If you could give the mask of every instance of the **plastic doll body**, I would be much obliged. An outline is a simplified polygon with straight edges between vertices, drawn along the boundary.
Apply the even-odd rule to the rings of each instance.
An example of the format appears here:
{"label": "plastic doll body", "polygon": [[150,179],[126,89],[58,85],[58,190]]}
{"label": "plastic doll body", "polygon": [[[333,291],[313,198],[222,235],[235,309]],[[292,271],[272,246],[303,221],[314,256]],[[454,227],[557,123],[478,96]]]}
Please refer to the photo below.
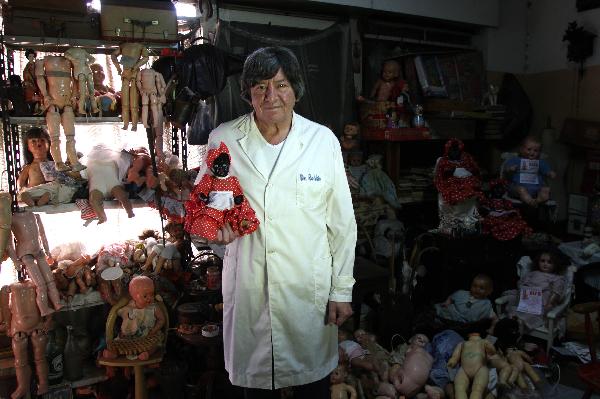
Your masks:
{"label": "plastic doll body", "polygon": [[[74,82],[71,71],[72,65],[68,59],[62,56],[47,56],[42,60],[36,61],[35,66],[36,81],[43,99],[43,108],[46,114],[46,121],[51,140],[50,150],[58,171],[66,171],[71,170],[78,171],[86,168],[79,163],[75,146],[75,129],[72,102],[74,95]],[[66,140],[66,152],[70,167],[64,164],[60,149],[60,128],[62,124]]]}
{"label": "plastic doll body", "polygon": [[507,348],[506,358],[515,371],[517,376],[516,379],[517,385],[522,389],[527,389],[528,387],[527,383],[524,376],[528,376],[535,385],[539,384],[541,380],[538,374],[533,369],[530,364],[532,360],[526,353],[515,348]]}
{"label": "plastic doll body", "polygon": [[410,345],[408,349],[402,366],[393,370],[396,372],[390,372],[390,379],[396,389],[400,394],[408,397],[412,397],[418,393],[425,385],[429,376],[429,373],[433,364],[433,358],[424,348],[429,341],[425,335],[417,334],[411,338]]}
{"label": "plastic doll body", "polygon": [[40,314],[37,304],[36,286],[30,281],[24,281],[11,284],[2,288],[0,295],[0,302],[2,310],[2,326],[6,331],[8,336],[12,338],[12,348],[15,360],[15,367],[17,383],[17,388],[11,395],[12,399],[28,396],[32,372],[29,364],[28,347],[31,341],[34,362],[38,381],[37,394],[42,395],[48,391],[48,366],[45,355],[47,340],[47,330],[50,319],[44,319]]}
{"label": "plastic doll body", "polygon": [[[130,120],[132,124],[132,131],[137,130],[139,101],[136,80],[140,67],[148,61],[148,51],[143,43],[137,43],[129,42],[127,43],[122,43],[116,51],[111,55],[111,59],[121,77],[122,81],[121,96],[122,94],[122,109],[123,129],[127,131]],[[121,58],[117,59],[120,54]]]}
{"label": "plastic doll body", "polygon": [[347,376],[347,372],[344,366],[338,365],[338,367],[332,371],[330,377],[331,387],[330,385],[331,395],[331,399],[357,399],[357,394],[356,389],[352,386],[344,382]]}
{"label": "plastic doll body", "polygon": [[142,105],[142,122],[145,128],[150,128],[149,117],[152,117],[152,127],[154,132],[156,157],[163,158],[163,117],[162,106],[166,101],[165,92],[166,86],[162,74],[157,72],[152,69],[144,69],[139,72],[137,76],[137,86],[141,95]]}
{"label": "plastic doll body", "polygon": [[[447,364],[449,368],[454,368],[460,361],[460,368],[456,374],[454,386],[456,399],[481,399],[487,386],[489,378],[489,372],[486,363],[488,357],[496,353],[495,349],[490,342],[481,338],[479,334],[474,333],[469,335],[469,340],[458,344]],[[467,394],[470,385],[470,395]]]}
{"label": "plastic doll body", "polygon": [[[20,211],[12,215],[11,229],[16,242],[15,250],[9,247],[9,252],[15,265],[23,264],[29,276],[36,286],[37,294],[37,302],[39,310],[43,317],[55,311],[49,305],[49,299],[55,310],[60,310],[63,306],[60,302],[60,296],[56,287],[54,279],[46,258],[46,254],[49,254],[48,244],[40,217],[32,212],[26,211]],[[44,248],[40,248],[40,240],[42,243]]]}
{"label": "plastic doll body", "polygon": [[406,82],[400,79],[399,80],[400,72],[400,65],[397,61],[389,60],[383,63],[381,76],[377,81],[371,91],[370,97],[376,101],[396,101],[397,97],[406,89]]}
{"label": "plastic doll body", "polygon": [[78,84],[79,91],[78,108],[78,113],[84,115],[86,114],[86,101],[90,104],[92,113],[97,113],[98,111],[94,97],[94,89],[93,76],[90,67],[95,61],[94,57],[89,54],[85,49],[74,47],[66,51],[64,55],[73,64],[73,75]]}

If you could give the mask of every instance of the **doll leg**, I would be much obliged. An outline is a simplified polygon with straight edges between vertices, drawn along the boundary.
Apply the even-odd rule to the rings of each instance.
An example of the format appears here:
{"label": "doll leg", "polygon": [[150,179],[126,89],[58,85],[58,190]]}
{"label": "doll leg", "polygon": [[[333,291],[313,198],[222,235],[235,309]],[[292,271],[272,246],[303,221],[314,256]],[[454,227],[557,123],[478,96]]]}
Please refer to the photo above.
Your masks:
{"label": "doll leg", "polygon": [[157,157],[162,158],[163,156],[163,140],[162,133],[163,135],[162,120],[161,115],[159,115],[160,104],[157,103],[156,94],[152,94],[153,99],[150,104],[153,121],[153,129],[155,137],[155,150]]}
{"label": "doll leg", "polygon": [[122,206],[125,210],[129,218],[135,217],[132,206],[131,202],[129,200],[129,195],[127,191],[123,187],[119,185],[112,188],[110,193],[120,202]]}
{"label": "doll leg", "polygon": [[519,373],[516,382],[517,384],[522,390],[526,390],[528,387],[528,385],[522,373]]}
{"label": "doll leg", "polygon": [[64,305],[60,303],[60,294],[57,289],[55,280],[49,265],[44,254],[40,253],[36,260],[37,268],[42,276],[45,283],[49,298],[53,305],[56,310],[61,309]]}
{"label": "doll leg", "polygon": [[93,78],[92,74],[88,74],[84,75],[85,79],[84,78],[85,85],[87,89],[86,96],[86,100],[89,99],[92,108],[91,111],[94,114],[98,113],[99,111],[94,94],[95,92],[93,84]]}
{"label": "doll leg", "polygon": [[98,190],[92,190],[89,194],[89,202],[92,207],[98,218],[98,224],[104,223],[107,219],[103,206],[104,195]]}
{"label": "doll leg", "polygon": [[46,123],[48,128],[48,132],[51,140],[50,145],[50,152],[55,162],[56,168],[59,171],[67,171],[71,169],[63,163],[60,147],[60,132],[61,118],[56,106],[52,105],[48,109],[46,113]]}
{"label": "doll leg", "polygon": [[35,330],[31,336],[31,341],[33,348],[33,354],[37,377],[38,382],[37,395],[41,395],[47,392],[48,388],[48,365],[45,354],[48,338],[47,334],[41,330]]}
{"label": "doll leg", "polygon": [[149,128],[148,119],[149,98],[148,93],[143,91],[139,94],[141,95],[142,106],[142,110],[141,119],[142,123],[145,128]]}
{"label": "doll leg", "polygon": [[524,366],[524,370],[525,374],[529,377],[534,384],[534,385],[538,385],[541,381],[540,377],[539,376],[531,366],[529,363],[525,363]]}
{"label": "doll leg", "polygon": [[525,187],[521,186],[517,186],[516,189],[517,195],[518,193],[519,198],[522,202],[531,206],[537,206],[537,203],[535,199],[533,199]]}
{"label": "doll leg", "polygon": [[444,396],[444,392],[440,387],[429,385],[425,385],[424,389],[427,395],[427,399],[442,399],[446,396]]}
{"label": "doll leg", "polygon": [[25,255],[21,260],[25,264],[27,272],[32,280],[36,287],[36,302],[41,315],[46,316],[54,312],[54,310],[49,307],[48,293],[44,278],[40,272],[38,267],[35,263],[33,256],[29,255]]}
{"label": "doll leg", "polygon": [[45,192],[36,202],[37,207],[38,206],[42,206],[48,204],[51,198],[51,196],[49,192]]}
{"label": "doll leg", "polygon": [[79,289],[80,293],[85,294],[88,290],[88,286],[85,284],[83,279],[81,273],[76,276],[75,278],[75,282]]}
{"label": "doll leg", "polygon": [[87,84],[85,80],[85,75],[83,74],[79,74],[76,78],[77,86],[79,90],[78,107],[78,114],[83,115],[87,114],[86,113],[85,108],[85,103],[87,95]]}
{"label": "doll leg", "polygon": [[474,376],[470,394],[469,399],[479,399],[483,398],[483,395],[487,387],[489,379],[489,369],[485,366],[481,366],[477,372]]}
{"label": "doll leg", "polygon": [[121,113],[122,113],[123,126],[122,129],[127,131],[130,119],[129,108],[129,89],[130,79],[124,76],[126,70],[123,71],[121,95],[122,107]]}
{"label": "doll leg", "polygon": [[467,394],[467,390],[469,385],[469,379],[465,372],[461,367],[458,371],[455,377],[454,384],[455,399],[466,399],[468,398]]}
{"label": "doll leg", "polygon": [[548,201],[550,196],[550,187],[541,187],[538,193],[536,200],[538,204],[544,203]]}
{"label": "doll leg", "polygon": [[135,76],[133,76],[131,81],[130,90],[130,106],[131,118],[132,126],[131,131],[136,131],[139,117],[138,115],[139,99],[139,95],[137,87],[135,83]]}
{"label": "doll leg", "polygon": [[156,256],[157,256],[156,252],[152,251],[151,252],[148,256],[142,268],[144,271],[151,272],[153,268],[153,261]]}
{"label": "doll leg", "polygon": [[11,394],[11,398],[14,399],[21,398],[25,396],[29,393],[29,389],[31,376],[31,370],[28,359],[28,338],[26,334],[22,332],[17,332],[12,339],[12,346],[15,362],[15,367],[17,383],[17,389]]}
{"label": "doll leg", "polygon": [[156,265],[154,272],[155,275],[161,274],[160,273],[164,266],[167,259],[161,256],[159,256],[157,260]]}
{"label": "doll leg", "polygon": [[12,216],[11,205],[12,201],[11,196],[8,192],[0,192],[0,261],[3,259],[11,237],[11,228]]}
{"label": "doll leg", "polygon": [[86,168],[85,166],[80,163],[78,158],[76,149],[75,132],[75,127],[74,122],[75,118],[72,106],[65,106],[62,115],[62,124],[66,139],[66,151],[69,162],[73,171],[80,171]]}

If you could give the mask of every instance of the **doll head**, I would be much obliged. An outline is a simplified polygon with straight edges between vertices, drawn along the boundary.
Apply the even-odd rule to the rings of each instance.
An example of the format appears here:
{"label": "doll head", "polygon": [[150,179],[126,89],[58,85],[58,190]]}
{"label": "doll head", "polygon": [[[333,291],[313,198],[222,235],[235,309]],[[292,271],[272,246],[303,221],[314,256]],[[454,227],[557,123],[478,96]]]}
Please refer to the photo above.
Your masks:
{"label": "doll head", "polygon": [[50,147],[50,136],[44,129],[37,127],[32,127],[25,133],[24,140],[26,145],[25,156],[26,163],[31,163],[34,159],[42,161],[48,160],[52,160],[49,149]]}
{"label": "doll head", "polygon": [[413,346],[424,348],[429,342],[429,338],[424,334],[419,333],[414,335],[409,339],[409,343],[412,347]]}
{"label": "doll head", "polygon": [[400,75],[400,65],[397,61],[393,60],[388,60],[383,63],[382,68],[381,79],[386,82],[390,82],[394,81],[398,79]]}
{"label": "doll head", "polygon": [[541,147],[541,143],[538,139],[533,136],[527,136],[522,142],[519,151],[520,157],[532,160],[540,158]]}
{"label": "doll head", "polygon": [[359,137],[360,131],[360,126],[357,122],[352,122],[350,123],[345,124],[344,128],[343,135],[350,139]]}
{"label": "doll head", "polygon": [[28,60],[29,61],[33,61],[36,59],[37,53],[32,49],[27,49],[25,52],[25,56]]}
{"label": "doll head", "polygon": [[358,166],[362,165],[363,161],[363,155],[362,151],[350,151],[352,152],[348,152],[347,158],[348,160],[348,164],[351,166]]}
{"label": "doll head", "polygon": [[561,274],[564,270],[564,266],[557,255],[553,251],[547,250],[539,252],[534,258],[532,266],[532,270],[538,270],[545,273]]}
{"label": "doll head", "polygon": [[362,329],[359,329],[354,332],[354,337],[357,342],[362,346],[364,347],[376,341],[376,339],[374,335]]}
{"label": "doll head", "polygon": [[217,177],[227,177],[229,173],[230,162],[231,162],[228,149],[225,143],[221,142],[218,148],[214,148],[209,150],[207,156],[207,164],[208,168],[212,171],[213,175]]}
{"label": "doll head", "polygon": [[492,293],[493,287],[493,283],[490,277],[484,274],[478,274],[472,281],[471,285],[470,292],[473,297],[477,299],[483,299],[488,297]]}
{"label": "doll head", "polygon": [[144,276],[136,276],[130,281],[129,286],[129,292],[132,299],[135,303],[136,308],[140,308],[141,309],[146,307],[154,302],[154,283],[150,277]]}
{"label": "doll head", "polygon": [[450,160],[454,161],[458,161],[461,159],[464,148],[464,144],[460,139],[452,138],[446,142],[444,150],[445,154]]}
{"label": "doll head", "polygon": [[345,380],[347,376],[347,372],[345,366],[341,365],[338,365],[332,372],[330,376],[330,381],[332,385],[344,383]]}
{"label": "doll head", "polygon": [[380,154],[371,154],[367,159],[366,164],[372,169],[382,169],[382,155]]}
{"label": "doll head", "polygon": [[185,232],[184,231],[183,224],[175,221],[169,221],[165,226],[165,230],[170,236],[171,237],[176,240],[183,240]]}
{"label": "doll head", "polygon": [[96,88],[104,86],[105,74],[103,67],[99,64],[95,63],[90,65],[90,68],[92,72],[92,75],[93,83]]}

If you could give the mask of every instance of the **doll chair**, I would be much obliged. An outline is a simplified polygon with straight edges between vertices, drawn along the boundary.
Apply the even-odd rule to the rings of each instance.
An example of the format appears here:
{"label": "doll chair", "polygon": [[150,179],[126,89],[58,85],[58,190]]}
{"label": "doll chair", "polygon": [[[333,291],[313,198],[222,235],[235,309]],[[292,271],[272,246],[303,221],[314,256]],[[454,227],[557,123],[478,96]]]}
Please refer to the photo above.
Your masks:
{"label": "doll chair", "polygon": [[[166,343],[169,325],[169,320],[168,311],[162,299],[157,299],[157,303],[161,310],[165,316],[165,323],[162,329],[162,336],[160,339],[159,347],[147,360],[134,359],[130,359],[125,355],[120,355],[114,358],[99,357],[99,364],[112,367],[133,367],[134,371],[135,385],[135,399],[147,399],[147,391],[144,370],[144,366],[146,366],[160,363],[163,359]],[[117,327],[118,314],[118,310],[127,305],[130,299],[128,295],[120,299],[111,309],[106,322],[106,339],[107,347],[111,348],[115,337],[115,333],[119,331]],[[145,343],[139,343],[142,347]]]}
{"label": "doll chair", "polygon": [[579,377],[586,386],[586,389],[582,399],[589,399],[594,392],[600,393],[600,362],[597,356],[595,341],[594,330],[592,323],[591,315],[596,312],[596,319],[600,332],[600,302],[589,302],[575,305],[570,309],[574,312],[585,316],[585,326],[586,338],[590,353],[591,360],[589,363],[580,365],[577,371]]}
{"label": "doll chair", "polygon": [[[575,266],[571,265],[564,271],[565,283],[565,290],[562,302],[546,313],[545,317],[546,323],[526,333],[526,334],[546,341],[546,354],[548,355],[555,339],[564,337],[566,332],[566,311],[570,304],[574,293],[574,274],[576,270]],[[532,261],[529,256],[523,256],[517,263],[517,273],[520,278],[531,271]],[[509,296],[500,296],[495,302],[498,318],[507,317],[506,306],[509,300]]]}
{"label": "doll chair", "polygon": [[[546,202],[539,208],[543,211],[542,218],[548,220],[555,222],[557,217],[558,211],[558,205],[556,201],[551,198]],[[506,165],[509,160],[515,157],[519,157],[519,154],[514,152],[505,152],[501,154],[502,162],[500,168],[500,177],[510,182],[510,176],[506,169]],[[504,196],[504,198],[512,202],[515,207],[518,208],[523,209],[525,205],[522,201],[516,198],[510,196],[508,192]],[[548,158],[546,154],[542,153],[540,157],[542,159]]]}

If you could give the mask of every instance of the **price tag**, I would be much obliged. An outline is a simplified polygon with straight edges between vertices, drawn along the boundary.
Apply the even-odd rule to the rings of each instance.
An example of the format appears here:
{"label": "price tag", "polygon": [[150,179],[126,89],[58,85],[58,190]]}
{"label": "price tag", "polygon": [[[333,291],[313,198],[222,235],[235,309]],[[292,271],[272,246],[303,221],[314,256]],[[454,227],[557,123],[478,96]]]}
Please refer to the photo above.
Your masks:
{"label": "price tag", "polygon": [[518,304],[517,311],[538,315],[541,315],[543,310],[542,291],[541,287],[523,287],[520,291],[520,299]]}
{"label": "price tag", "polygon": [[539,160],[521,159],[519,180],[521,184],[532,184],[536,185],[539,184],[538,173],[539,175]]}

